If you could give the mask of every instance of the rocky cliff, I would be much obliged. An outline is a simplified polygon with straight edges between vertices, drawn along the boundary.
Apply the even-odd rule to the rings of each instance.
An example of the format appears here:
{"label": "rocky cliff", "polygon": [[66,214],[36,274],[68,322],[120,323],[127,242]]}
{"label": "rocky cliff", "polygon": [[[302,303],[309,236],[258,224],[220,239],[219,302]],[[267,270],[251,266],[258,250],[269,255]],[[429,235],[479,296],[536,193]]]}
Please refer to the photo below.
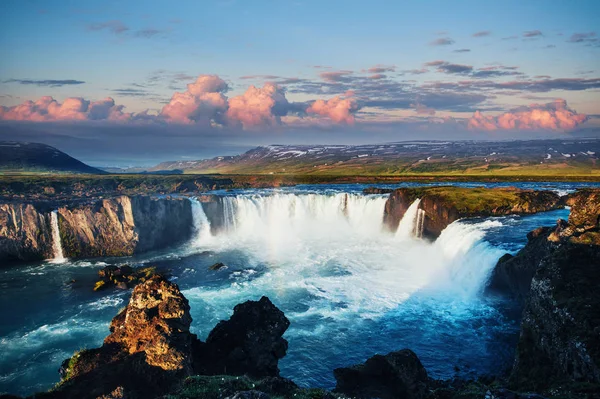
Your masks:
{"label": "rocky cliff", "polygon": [[425,212],[423,224],[423,236],[429,238],[437,238],[443,229],[456,220],[461,218],[483,216],[498,216],[512,214],[527,214],[551,210],[560,207],[560,198],[556,193],[549,191],[524,190],[513,188],[468,188],[444,186],[446,187],[430,187],[402,188],[392,191],[386,203],[384,214],[384,223],[390,230],[395,231],[408,208],[416,199],[421,199],[419,207]]}
{"label": "rocky cliff", "polygon": [[50,221],[50,217],[48,213],[40,213],[32,204],[0,204],[0,263],[5,263],[19,261],[39,260],[52,257],[52,238]]}
{"label": "rocky cliff", "polygon": [[600,211],[600,190],[587,189],[578,191],[567,198],[567,203],[573,206],[568,221],[559,220],[556,226],[537,229],[530,233],[527,245],[514,256],[507,255],[500,260],[493,273],[490,283],[490,290],[506,292],[520,300],[524,307],[519,341],[514,365],[510,378],[511,384],[518,389],[543,390],[562,385],[587,384],[600,390],[600,315],[600,291],[596,288],[600,277],[600,244],[598,240]]}
{"label": "rocky cliff", "polygon": [[58,207],[58,222],[61,244],[64,256],[70,258],[109,256],[125,256],[178,244],[191,238],[193,227],[191,204],[187,198],[138,196],[121,196],[114,198],[80,203],[64,206],[57,204],[0,204],[0,260],[25,261],[53,258],[53,241],[50,222],[50,212],[53,207]]}

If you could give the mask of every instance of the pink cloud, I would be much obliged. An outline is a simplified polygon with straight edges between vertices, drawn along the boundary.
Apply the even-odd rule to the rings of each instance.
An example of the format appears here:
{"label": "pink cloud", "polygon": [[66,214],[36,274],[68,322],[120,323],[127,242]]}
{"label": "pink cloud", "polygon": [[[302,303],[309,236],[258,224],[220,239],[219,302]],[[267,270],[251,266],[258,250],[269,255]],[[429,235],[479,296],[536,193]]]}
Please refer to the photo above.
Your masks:
{"label": "pink cloud", "polygon": [[553,102],[545,104],[533,104],[528,107],[524,107],[508,112],[502,114],[496,117],[485,115],[479,111],[476,111],[472,118],[469,119],[468,124],[469,129],[478,130],[490,130],[527,129],[568,130],[574,128],[588,120],[587,116],[583,114],[579,114],[568,107],[566,101],[561,99],[558,99]]}
{"label": "pink cloud", "polygon": [[258,88],[254,86],[250,86],[244,94],[229,99],[229,108],[226,113],[228,120],[234,123],[240,123],[246,129],[261,126],[269,126],[279,124],[281,121],[280,117],[287,114],[290,106],[283,89],[274,83],[266,83],[263,88]]}
{"label": "pink cloud", "polygon": [[191,124],[189,123],[198,123],[209,125],[220,115],[227,111],[228,106],[227,102],[227,98],[223,93],[227,91],[228,87],[227,83],[216,75],[200,75],[195,82],[187,85],[187,89],[184,93],[177,92],[173,95],[169,103],[164,106],[160,114],[164,119],[170,122]]}
{"label": "pink cloud", "polygon": [[65,99],[63,103],[60,103],[51,96],[45,96],[35,101],[26,101],[19,105],[11,107],[0,107],[0,119],[5,120],[10,120],[33,121],[40,122],[44,121],[89,120],[103,120],[122,121],[134,118],[134,114],[122,112],[124,107],[120,105],[115,105],[113,98],[107,98],[103,100],[92,102],[79,97],[72,97]]}
{"label": "pink cloud", "polygon": [[359,108],[356,99],[352,98],[342,98],[337,96],[327,100],[317,100],[312,105],[307,108],[306,112],[317,114],[321,116],[330,118],[333,122],[344,124],[353,124],[355,120],[354,114]]}

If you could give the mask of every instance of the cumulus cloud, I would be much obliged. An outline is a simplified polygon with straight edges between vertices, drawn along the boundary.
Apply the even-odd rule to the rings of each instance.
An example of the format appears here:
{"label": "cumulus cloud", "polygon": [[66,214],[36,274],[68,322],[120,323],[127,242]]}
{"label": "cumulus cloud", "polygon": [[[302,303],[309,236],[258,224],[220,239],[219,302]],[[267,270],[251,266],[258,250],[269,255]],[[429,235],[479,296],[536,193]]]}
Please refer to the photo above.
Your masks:
{"label": "cumulus cloud", "polygon": [[19,105],[12,107],[0,107],[0,119],[7,120],[35,121],[38,122],[46,121],[85,120],[105,120],[122,121],[134,119],[134,114],[123,112],[123,106],[115,105],[113,98],[108,98],[99,101],[93,102],[77,97],[66,98],[61,104],[50,96],[45,96],[36,101],[27,101]]}
{"label": "cumulus cloud", "polygon": [[343,82],[349,80],[349,75],[352,75],[353,71],[344,71],[323,72],[318,75],[322,78],[322,79],[328,82]]}
{"label": "cumulus cloud", "polygon": [[483,31],[479,31],[473,34],[472,36],[475,37],[485,37],[491,35],[491,31],[487,30]]}
{"label": "cumulus cloud", "polygon": [[442,73],[451,74],[467,74],[473,71],[473,67],[468,65],[455,64],[440,60],[433,61],[423,64],[426,66],[433,67],[437,67],[437,71]]}
{"label": "cumulus cloud", "polygon": [[220,123],[222,115],[227,111],[228,105],[227,98],[223,93],[227,91],[228,87],[227,83],[216,75],[200,75],[195,82],[187,85],[187,90],[183,93],[177,92],[173,95],[169,103],[164,106],[160,114],[164,119],[170,122],[183,123],[201,123],[209,126],[212,122]]}
{"label": "cumulus cloud", "polygon": [[415,104],[411,104],[411,107],[413,107],[415,112],[419,115],[426,115],[431,116],[435,115],[436,111],[432,108],[428,108],[428,107],[418,102]]}
{"label": "cumulus cloud", "polygon": [[344,98],[337,96],[327,100],[318,100],[313,103],[307,108],[306,112],[310,114],[311,113],[330,118],[333,122],[352,125],[355,121],[354,114],[359,108],[357,101],[353,98]]}
{"label": "cumulus cloud", "polygon": [[532,130],[570,130],[585,122],[588,118],[586,115],[578,113],[568,107],[566,101],[561,99],[558,99],[553,102],[545,104],[533,104],[528,107],[522,107],[509,112],[504,113],[496,117],[482,114],[482,112],[476,111],[472,118],[468,119],[468,125],[469,129],[478,130],[507,130],[511,129]]}
{"label": "cumulus cloud", "polygon": [[375,65],[377,66],[372,67],[367,70],[367,72],[374,74],[379,74],[389,72],[395,72],[396,68],[395,66]]}
{"label": "cumulus cloud", "polygon": [[234,123],[240,123],[245,129],[260,126],[269,126],[281,123],[281,116],[285,116],[290,110],[290,104],[286,98],[283,88],[273,83],[266,83],[263,88],[258,88],[254,86],[250,86],[244,94],[229,99],[229,107],[226,113],[228,120]]}
{"label": "cumulus cloud", "polygon": [[595,43],[600,42],[600,39],[596,37],[596,33],[594,32],[589,32],[585,33],[574,33],[567,41],[571,43]]}

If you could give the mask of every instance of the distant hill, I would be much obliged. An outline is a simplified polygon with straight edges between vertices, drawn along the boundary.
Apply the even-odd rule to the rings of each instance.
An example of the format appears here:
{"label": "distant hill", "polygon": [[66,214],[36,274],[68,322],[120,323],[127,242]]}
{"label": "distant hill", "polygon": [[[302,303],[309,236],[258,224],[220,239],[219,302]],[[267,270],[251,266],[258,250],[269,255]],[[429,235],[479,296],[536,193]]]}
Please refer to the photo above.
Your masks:
{"label": "distant hill", "polygon": [[10,141],[0,141],[0,173],[68,173],[105,174],[106,172],[100,170],[89,166],[49,145],[38,143],[34,143]]}
{"label": "distant hill", "polygon": [[418,141],[391,143],[378,145],[275,145],[255,148],[236,156],[223,156],[205,160],[164,162],[148,170],[149,172],[175,170],[187,173],[260,174],[321,174],[344,175],[463,174],[488,175],[533,175],[590,174],[600,176],[600,139],[573,139],[559,140],[497,141]]}

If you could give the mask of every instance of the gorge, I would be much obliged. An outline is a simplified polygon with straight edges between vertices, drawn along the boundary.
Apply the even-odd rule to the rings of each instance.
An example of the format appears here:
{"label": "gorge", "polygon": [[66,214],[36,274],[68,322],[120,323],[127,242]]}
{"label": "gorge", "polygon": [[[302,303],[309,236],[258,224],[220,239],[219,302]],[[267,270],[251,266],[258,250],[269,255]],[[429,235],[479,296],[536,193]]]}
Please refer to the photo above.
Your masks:
{"label": "gorge", "polygon": [[[0,346],[5,355],[0,371],[12,392],[24,395],[46,389],[57,380],[56,368],[77,349],[98,347],[106,335],[109,321],[126,302],[129,293],[119,290],[91,291],[98,271],[108,265],[155,266],[159,270],[167,271],[190,303],[191,331],[203,340],[218,321],[227,318],[235,304],[267,295],[292,322],[284,337],[290,342],[287,354],[278,364],[282,375],[305,387],[334,388],[333,369],[360,363],[372,355],[410,348],[416,353],[430,376],[437,378],[472,378],[487,374],[497,374],[512,361],[519,331],[519,306],[506,296],[484,295],[485,287],[499,258],[506,252],[514,254],[527,243],[527,232],[570,215],[558,194],[536,194],[519,216],[513,206],[504,211],[504,195],[539,188],[556,192],[573,191],[573,187],[562,183],[499,189],[500,205],[490,204],[498,216],[446,221],[437,239],[419,232],[428,229],[429,208],[421,206],[433,192],[439,197],[439,187],[420,192],[421,196],[401,204],[406,209],[395,229],[388,227],[383,218],[392,198],[389,193],[364,194],[365,186],[304,186],[273,190],[218,191],[186,197],[123,197],[57,206],[5,204],[10,236],[27,238],[18,250],[28,256],[38,248],[43,259],[58,258],[53,246],[52,211],[56,210],[65,262],[32,261],[3,268],[3,303],[14,303],[13,308],[5,311],[11,323],[2,327]],[[467,186],[443,190],[464,194]],[[31,359],[46,359],[43,365],[31,363]],[[215,263],[222,263],[218,270],[208,270]],[[107,231],[118,240],[106,240]],[[28,296],[22,296],[24,287],[30,287]],[[365,340],[377,330],[376,339]],[[39,228],[40,234],[33,234],[32,226]],[[42,301],[45,309],[35,309]],[[401,193],[414,188],[404,186]]]}

